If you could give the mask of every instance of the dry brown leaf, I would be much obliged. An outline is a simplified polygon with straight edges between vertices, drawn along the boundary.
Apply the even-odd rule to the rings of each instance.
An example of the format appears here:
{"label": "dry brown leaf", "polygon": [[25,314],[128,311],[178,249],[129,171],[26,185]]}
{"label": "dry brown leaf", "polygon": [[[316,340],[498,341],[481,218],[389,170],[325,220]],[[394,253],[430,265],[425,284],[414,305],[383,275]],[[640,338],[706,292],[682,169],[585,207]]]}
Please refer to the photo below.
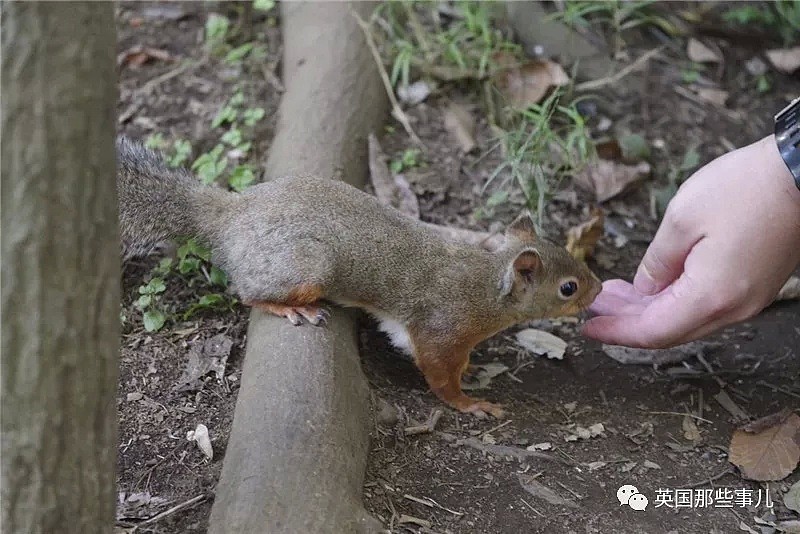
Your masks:
{"label": "dry brown leaf", "polygon": [[145,47],[138,45],[128,49],[120,54],[117,59],[119,66],[129,65],[133,67],[139,67],[152,60],[163,61],[172,61],[172,57],[167,50]]}
{"label": "dry brown leaf", "polygon": [[702,438],[700,431],[693,419],[693,418],[688,415],[684,415],[682,422],[682,429],[684,434],[684,438],[694,443],[699,442]]}
{"label": "dry brown leaf", "polygon": [[575,180],[577,184],[594,193],[598,202],[603,202],[617,196],[633,184],[645,178],[650,172],[650,165],[646,162],[641,162],[634,166],[601,159],[597,160],[575,176]]}
{"label": "dry brown leaf", "polygon": [[584,261],[593,255],[596,244],[602,237],[604,233],[604,212],[599,208],[595,208],[591,213],[591,218],[587,221],[569,229],[567,233],[567,240],[566,249],[572,256],[580,261]]}
{"label": "dry brown leaf", "polygon": [[700,99],[719,107],[724,107],[729,95],[728,91],[713,88],[699,87],[694,90]]}
{"label": "dry brown leaf", "polygon": [[[797,466],[800,459],[800,445],[798,435],[800,431],[800,416],[791,413],[782,420],[770,415],[770,421],[778,419],[778,422],[758,432],[749,432],[743,428],[735,430],[730,444],[729,461],[739,468],[744,478],[759,481],[770,481],[781,480],[790,474]],[[752,428],[759,426],[757,421],[748,426]]]}
{"label": "dry brown leaf", "polygon": [[775,299],[776,301],[785,300],[800,300],[800,277],[792,276],[782,287]]}
{"label": "dry brown leaf", "polygon": [[722,61],[722,59],[716,52],[700,41],[694,38],[690,38],[687,47],[687,55],[690,60],[697,63],[718,63]]}
{"label": "dry brown leaf", "polygon": [[445,127],[455,139],[458,143],[461,150],[465,154],[470,152],[476,148],[477,144],[474,137],[475,127],[475,120],[471,113],[462,106],[456,103],[451,103],[444,115],[444,123]]}
{"label": "dry brown leaf", "polygon": [[541,101],[545,96],[551,87],[565,85],[570,81],[568,76],[562,67],[557,63],[547,60],[536,60],[517,67],[499,71],[494,77],[496,85],[510,104],[519,108],[526,108]]}
{"label": "dry brown leaf", "polygon": [[775,49],[766,51],[766,55],[768,59],[777,70],[787,74],[791,74],[800,67],[800,46],[797,47],[781,49]]}

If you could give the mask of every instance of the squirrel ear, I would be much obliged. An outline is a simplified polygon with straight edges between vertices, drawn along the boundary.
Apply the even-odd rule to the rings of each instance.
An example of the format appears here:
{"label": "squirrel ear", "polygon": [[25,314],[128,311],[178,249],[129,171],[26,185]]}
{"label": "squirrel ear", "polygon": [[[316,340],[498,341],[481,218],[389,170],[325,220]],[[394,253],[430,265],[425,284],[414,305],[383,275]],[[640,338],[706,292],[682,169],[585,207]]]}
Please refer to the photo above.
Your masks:
{"label": "squirrel ear", "polygon": [[534,284],[543,267],[539,253],[533,249],[525,249],[519,253],[509,266],[505,275],[500,285],[501,293],[504,297],[521,286]]}
{"label": "squirrel ear", "polygon": [[537,237],[534,220],[531,214],[528,210],[525,210],[506,228],[506,236],[513,236],[520,240],[529,241],[535,241]]}

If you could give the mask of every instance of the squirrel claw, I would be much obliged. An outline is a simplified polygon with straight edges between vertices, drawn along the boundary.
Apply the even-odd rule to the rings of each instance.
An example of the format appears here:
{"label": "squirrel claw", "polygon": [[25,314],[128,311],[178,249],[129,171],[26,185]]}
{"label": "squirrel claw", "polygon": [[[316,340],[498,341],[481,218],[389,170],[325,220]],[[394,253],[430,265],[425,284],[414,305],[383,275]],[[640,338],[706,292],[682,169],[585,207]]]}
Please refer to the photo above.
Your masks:
{"label": "squirrel claw", "polygon": [[311,324],[315,326],[322,326],[326,324],[330,313],[327,309],[321,307],[311,306],[295,307],[293,310]]}
{"label": "squirrel claw", "polygon": [[498,419],[501,419],[505,417],[505,412],[500,405],[486,401],[476,401],[460,410],[467,413],[471,413],[477,417],[482,419],[490,415]]}

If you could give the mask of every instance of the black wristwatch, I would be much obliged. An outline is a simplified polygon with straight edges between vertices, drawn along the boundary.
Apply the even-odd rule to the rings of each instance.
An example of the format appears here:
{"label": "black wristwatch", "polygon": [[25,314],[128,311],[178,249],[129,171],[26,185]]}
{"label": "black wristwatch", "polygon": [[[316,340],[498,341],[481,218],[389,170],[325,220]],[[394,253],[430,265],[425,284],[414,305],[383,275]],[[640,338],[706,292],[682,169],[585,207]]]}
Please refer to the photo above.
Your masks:
{"label": "black wristwatch", "polygon": [[800,98],[796,98],[775,116],[775,127],[774,131],[777,144],[780,153],[795,181],[796,186],[800,189]]}

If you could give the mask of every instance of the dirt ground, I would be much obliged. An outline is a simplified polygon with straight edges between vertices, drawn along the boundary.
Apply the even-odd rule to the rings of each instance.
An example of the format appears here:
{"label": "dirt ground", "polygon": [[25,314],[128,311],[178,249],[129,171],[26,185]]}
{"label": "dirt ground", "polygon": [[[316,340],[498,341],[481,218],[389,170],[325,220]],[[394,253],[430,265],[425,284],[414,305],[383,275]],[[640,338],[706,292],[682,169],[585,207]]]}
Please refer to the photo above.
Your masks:
{"label": "dirt ground", "polygon": [[[762,501],[760,506],[656,508],[657,490],[687,488],[769,491],[777,519],[798,518],[782,504],[781,494],[800,478],[799,471],[779,483],[759,484],[745,481],[726,459],[735,420],[714,398],[721,388],[753,419],[800,405],[800,301],[772,306],[750,322],[732,327],[709,339],[721,344],[674,366],[624,366],[607,356],[598,344],[582,338],[574,321],[543,321],[532,326],[552,332],[570,343],[563,361],[535,357],[519,347],[509,331],[479,346],[472,363],[500,362],[509,369],[476,394],[506,405],[510,417],[504,421],[480,420],[446,409],[431,395],[411,362],[393,350],[367,317],[362,323],[363,367],[383,412],[376,422],[364,489],[365,506],[395,532],[518,532],[719,533],[760,530],[754,518],[769,512]],[[205,532],[233,415],[246,339],[247,310],[239,305],[231,312],[206,312],[188,321],[170,321],[159,333],[146,333],[134,302],[147,275],[164,253],[126,262],[123,275],[124,315],[119,391],[119,529],[196,498],[186,508],[138,527],[138,532]],[[273,11],[256,19],[252,32],[267,44],[269,68],[232,67],[205,53],[202,35],[207,10],[218,8],[213,3],[123,3],[118,10],[120,57],[140,46],[168,52],[169,60],[153,59],[138,67],[126,63],[120,67],[119,131],[140,140],[154,133],[191,140],[195,156],[214,145],[210,121],[236,88],[267,111],[254,139],[254,162],[268,151],[280,92],[273,71],[280,57],[280,31]],[[772,114],[787,98],[800,94],[798,79],[773,74],[774,89],[761,96],[740,66],[760,50],[722,40],[726,67],[711,75],[730,94],[725,111],[687,98],[673,89],[682,82],[678,61],[686,59],[683,45],[670,46],[645,69],[597,92],[588,113],[591,129],[605,117],[612,121],[612,132],[639,132],[654,147],[651,159],[656,184],[682,158],[688,146],[698,146],[702,163],[770,132]],[[424,165],[404,172],[420,202],[423,220],[485,230],[495,221],[508,222],[522,206],[514,196],[489,219],[475,219],[474,212],[486,201],[480,190],[500,159],[499,150],[485,155],[493,137],[474,94],[465,89],[447,88],[407,111],[426,148]],[[609,220],[627,233],[628,243],[617,249],[609,236],[600,241],[597,258],[589,263],[601,278],[630,278],[658,224],[651,219],[647,184],[604,205]],[[564,183],[566,190],[548,205],[545,230],[562,243],[567,228],[585,218],[590,198]],[[463,157],[443,125],[442,112],[451,99],[466,105],[478,120],[478,152]],[[182,379],[192,351],[199,351],[211,339],[231,346],[220,380],[213,372],[188,383]],[[197,292],[178,276],[169,278],[164,301],[178,312]],[[645,511],[636,511],[617,502],[618,487],[632,483],[651,502]],[[401,128],[397,123],[382,139],[384,151],[393,157],[412,145]],[[208,426],[214,451],[211,462],[185,435],[199,424]],[[403,429],[425,422],[437,408],[443,412],[434,432],[409,435]],[[563,504],[551,504],[525,490],[537,482],[556,493]],[[578,428],[600,424],[604,430],[592,438],[571,440]],[[645,41],[627,51],[634,58],[656,45]],[[524,455],[526,447],[545,443],[535,455]],[[684,422],[689,411],[700,435]]]}

